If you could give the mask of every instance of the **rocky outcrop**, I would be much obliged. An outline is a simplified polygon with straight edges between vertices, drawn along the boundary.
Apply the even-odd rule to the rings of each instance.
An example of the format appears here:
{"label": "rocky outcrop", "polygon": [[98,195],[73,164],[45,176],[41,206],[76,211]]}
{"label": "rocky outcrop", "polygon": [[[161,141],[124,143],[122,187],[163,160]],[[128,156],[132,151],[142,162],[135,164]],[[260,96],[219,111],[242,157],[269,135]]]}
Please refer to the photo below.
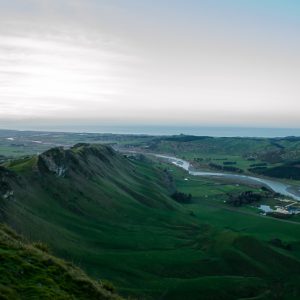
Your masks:
{"label": "rocky outcrop", "polygon": [[7,200],[9,200],[13,198],[14,196],[14,192],[10,185],[8,181],[8,178],[12,176],[11,172],[8,170],[2,167],[0,167],[0,199]]}
{"label": "rocky outcrop", "polygon": [[60,177],[71,177],[75,174],[80,174],[88,177],[93,176],[96,174],[101,174],[102,170],[111,168],[114,162],[123,159],[109,146],[105,145],[80,143],[68,149],[64,149],[63,147],[59,147],[53,148],[39,155],[37,164],[38,170],[41,175],[46,174],[51,174]]}
{"label": "rocky outcrop", "polygon": [[49,150],[40,155],[39,154],[38,163],[39,171],[52,173],[60,177],[65,177],[66,174],[68,170],[67,163],[66,155],[66,151],[61,147],[57,147]]}

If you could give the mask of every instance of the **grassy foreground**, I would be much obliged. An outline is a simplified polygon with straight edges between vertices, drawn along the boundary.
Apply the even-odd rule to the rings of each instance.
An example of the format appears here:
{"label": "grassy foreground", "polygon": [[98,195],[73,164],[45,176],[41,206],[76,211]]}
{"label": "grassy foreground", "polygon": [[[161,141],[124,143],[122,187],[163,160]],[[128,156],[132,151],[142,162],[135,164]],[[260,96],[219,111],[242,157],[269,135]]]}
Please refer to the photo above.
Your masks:
{"label": "grassy foreground", "polygon": [[73,265],[55,257],[47,253],[47,248],[41,243],[30,244],[24,241],[22,237],[18,235],[7,226],[0,225],[0,299],[14,300],[23,299],[82,299],[91,299],[116,300],[121,298],[105,289],[109,286],[91,279],[81,270]]}

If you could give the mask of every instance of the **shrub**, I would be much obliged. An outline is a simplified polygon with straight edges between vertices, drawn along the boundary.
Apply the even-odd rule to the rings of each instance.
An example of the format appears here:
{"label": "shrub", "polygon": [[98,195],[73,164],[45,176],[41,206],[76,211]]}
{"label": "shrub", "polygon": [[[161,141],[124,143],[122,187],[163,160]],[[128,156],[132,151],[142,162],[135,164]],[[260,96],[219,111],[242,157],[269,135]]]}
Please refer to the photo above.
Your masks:
{"label": "shrub", "polygon": [[249,204],[251,203],[260,201],[262,199],[262,195],[255,193],[251,191],[246,191],[244,192],[243,192],[238,195],[229,195],[230,199],[229,197],[228,203],[235,206],[240,206],[244,204]]}
{"label": "shrub", "polygon": [[106,280],[103,280],[103,279],[99,281],[100,284],[102,288],[112,293],[115,293],[116,292],[116,288],[115,287],[110,281]]}
{"label": "shrub", "polygon": [[33,242],[32,245],[33,246],[38,249],[44,252],[49,253],[50,251],[49,246],[47,244],[40,241],[36,241],[38,242]]}
{"label": "shrub", "polygon": [[192,197],[192,195],[190,194],[186,194],[181,192],[175,191],[177,192],[174,192],[171,196],[174,200],[180,203],[186,204],[191,203]]}

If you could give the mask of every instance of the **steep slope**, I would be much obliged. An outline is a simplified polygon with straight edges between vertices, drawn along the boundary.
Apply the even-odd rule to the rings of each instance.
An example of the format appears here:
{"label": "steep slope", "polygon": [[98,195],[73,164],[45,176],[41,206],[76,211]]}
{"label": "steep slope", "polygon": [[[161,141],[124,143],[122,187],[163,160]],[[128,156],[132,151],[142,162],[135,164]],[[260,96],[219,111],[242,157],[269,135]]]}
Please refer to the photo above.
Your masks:
{"label": "steep slope", "polygon": [[258,299],[296,299],[300,294],[298,287],[300,263],[288,250],[271,248],[267,243],[246,236],[241,232],[212,227],[190,212],[188,206],[181,206],[169,197],[168,184],[170,180],[162,169],[144,159],[128,158],[103,145],[78,144],[70,149],[54,148],[38,156],[14,161],[0,169],[0,203],[1,219],[31,240],[46,242],[55,254],[68,259],[81,267],[96,279],[105,278],[113,282],[123,295],[135,295],[140,298],[169,299],[236,299],[261,297]]}
{"label": "steep slope", "polygon": [[[108,146],[79,144],[70,149],[54,148],[36,157],[31,157],[14,161],[1,170],[2,193],[0,203],[0,211],[2,220],[32,240],[41,240],[47,243],[54,252],[81,265],[91,274],[98,278],[118,279],[121,275],[127,273],[121,280],[125,286],[137,284],[133,281],[139,278],[139,272],[136,266],[131,270],[127,263],[132,257],[131,251],[152,248],[167,248],[178,243],[177,237],[173,235],[169,237],[170,228],[180,226],[192,227],[191,221],[186,221],[179,205],[170,198],[166,189],[161,183],[165,180],[164,175],[146,162],[131,160],[117,153]],[[121,250],[126,257],[120,260]],[[156,236],[163,236],[158,241]],[[108,257],[108,252],[112,254]]]}
{"label": "steep slope", "polygon": [[20,236],[6,226],[0,224],[0,274],[0,299],[14,300],[23,299],[91,299],[116,300],[121,298],[104,289],[110,287],[102,283],[91,280],[83,271],[73,265],[55,257],[47,253],[41,244],[29,244]]}

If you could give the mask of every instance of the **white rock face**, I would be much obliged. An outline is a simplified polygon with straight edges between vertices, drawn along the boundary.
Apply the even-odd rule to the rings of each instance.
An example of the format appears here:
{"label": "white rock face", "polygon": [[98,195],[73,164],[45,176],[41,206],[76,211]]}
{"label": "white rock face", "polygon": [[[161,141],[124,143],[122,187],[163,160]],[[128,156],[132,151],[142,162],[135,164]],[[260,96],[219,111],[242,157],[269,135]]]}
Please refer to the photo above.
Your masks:
{"label": "white rock face", "polygon": [[66,173],[67,169],[67,167],[62,164],[56,162],[50,157],[42,156],[43,160],[47,168],[50,172],[54,173],[58,176],[60,177],[64,177]]}
{"label": "white rock face", "polygon": [[14,194],[15,193],[11,190],[9,191],[8,191],[2,195],[2,198],[5,200],[13,198]]}
{"label": "white rock face", "polygon": [[60,166],[62,167],[58,167],[56,171],[56,174],[60,177],[64,177],[67,169],[66,167]]}
{"label": "white rock face", "polygon": [[65,164],[65,154],[63,150],[59,148],[56,148],[56,149],[45,153],[41,155],[40,156],[39,158],[48,171],[52,172],[53,173],[59,177],[64,177],[68,168]]}
{"label": "white rock face", "polygon": [[13,198],[14,197],[14,193],[12,189],[8,183],[2,178],[0,178],[0,199],[7,200],[9,200]]}

